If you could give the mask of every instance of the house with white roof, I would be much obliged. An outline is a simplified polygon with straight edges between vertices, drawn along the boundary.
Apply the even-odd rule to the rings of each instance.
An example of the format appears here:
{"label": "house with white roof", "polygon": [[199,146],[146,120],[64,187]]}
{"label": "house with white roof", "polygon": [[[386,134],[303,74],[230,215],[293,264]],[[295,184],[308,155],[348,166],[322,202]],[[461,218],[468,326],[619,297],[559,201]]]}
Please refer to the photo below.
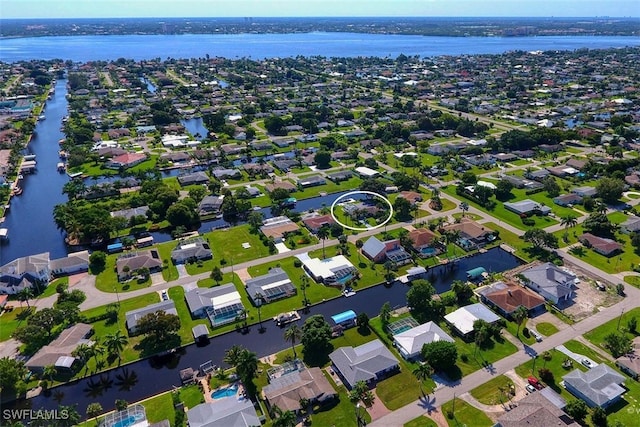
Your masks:
{"label": "house with white roof", "polygon": [[454,339],[445,332],[435,323],[431,321],[392,336],[394,345],[401,355],[407,360],[414,359],[420,356],[421,351],[424,345],[432,342],[443,341],[454,342]]}
{"label": "house with white roof", "polygon": [[447,323],[454,327],[457,332],[464,337],[473,332],[473,325],[476,320],[483,320],[490,324],[497,322],[501,318],[481,303],[476,303],[462,307],[443,317]]}
{"label": "house with white roof", "polygon": [[315,258],[310,258],[307,253],[296,256],[303,264],[303,268],[316,282],[328,285],[340,285],[345,282],[356,274],[357,270],[349,260],[344,255],[339,255],[323,259]]}
{"label": "house with white roof", "polygon": [[210,288],[195,288],[185,292],[185,299],[192,316],[196,318],[208,317],[213,327],[216,327],[227,323],[235,321],[236,317],[244,311],[244,307],[242,303],[240,294],[236,289],[234,284],[229,283],[223,285]]}

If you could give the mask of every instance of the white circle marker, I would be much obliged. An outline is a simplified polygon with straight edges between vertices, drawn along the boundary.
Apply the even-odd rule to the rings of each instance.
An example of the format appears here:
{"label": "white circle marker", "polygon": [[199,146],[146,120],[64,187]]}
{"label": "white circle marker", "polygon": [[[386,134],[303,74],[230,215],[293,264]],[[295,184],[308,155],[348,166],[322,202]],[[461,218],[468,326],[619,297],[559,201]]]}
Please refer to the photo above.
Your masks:
{"label": "white circle marker", "polygon": [[[337,198],[332,204],[330,208],[330,213],[335,222],[343,227],[350,230],[359,231],[367,231],[376,229],[382,227],[388,223],[391,219],[394,213],[392,205],[390,201],[385,197],[375,192],[362,190],[358,190],[347,193]],[[381,199],[384,200],[389,207],[390,211],[389,216],[385,220],[385,221],[378,225],[369,227],[355,227],[347,225],[338,220],[335,215],[334,212],[335,205],[342,199],[348,196],[354,195],[357,194],[365,194],[372,195]]]}

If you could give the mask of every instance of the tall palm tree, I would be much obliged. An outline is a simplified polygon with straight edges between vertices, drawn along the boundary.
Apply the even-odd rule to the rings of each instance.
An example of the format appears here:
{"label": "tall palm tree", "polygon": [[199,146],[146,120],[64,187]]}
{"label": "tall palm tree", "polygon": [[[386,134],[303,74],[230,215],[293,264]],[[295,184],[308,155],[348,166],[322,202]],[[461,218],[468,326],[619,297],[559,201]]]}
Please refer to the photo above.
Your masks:
{"label": "tall palm tree", "polygon": [[43,378],[50,380],[57,374],[57,369],[55,365],[48,365],[44,367],[42,375]]}
{"label": "tall palm tree", "polygon": [[244,348],[238,345],[234,345],[228,349],[225,353],[223,360],[224,362],[233,367],[237,367],[241,358],[241,354]]}
{"label": "tall palm tree", "polygon": [[423,382],[430,378],[433,373],[433,369],[428,363],[424,363],[418,365],[413,371],[414,376],[416,377],[419,383],[420,389],[423,396],[425,395],[423,388],[422,389]]}
{"label": "tall palm tree", "polygon": [[264,332],[264,329],[262,325],[261,313],[261,309],[262,305],[266,302],[265,296],[261,294],[263,293],[256,293],[254,297],[254,301],[258,312],[259,322],[259,332]]}
{"label": "tall palm tree", "polygon": [[517,323],[517,336],[519,336],[519,331],[521,326],[527,318],[528,316],[528,311],[525,307],[521,305],[514,311],[512,315],[514,319]]}
{"label": "tall palm tree", "polygon": [[274,414],[273,421],[273,427],[295,427],[297,424],[297,420],[296,416],[294,412],[288,410],[283,412],[278,406],[273,406],[273,413]]}
{"label": "tall palm tree", "polygon": [[566,243],[568,240],[568,228],[571,228],[577,225],[577,219],[574,215],[570,214],[567,215],[561,218],[561,225],[564,226],[565,230],[564,237],[563,235],[563,239]]}
{"label": "tall palm tree", "polygon": [[467,202],[464,202],[460,203],[459,207],[462,211],[462,217],[465,217],[465,213],[469,210],[469,205]]}
{"label": "tall palm tree", "polygon": [[29,299],[33,297],[33,291],[31,287],[26,287],[24,288],[18,292],[17,296],[20,302],[26,302],[29,310],[30,310],[30,306]]}
{"label": "tall palm tree", "polygon": [[114,334],[109,334],[105,337],[104,341],[104,345],[110,355],[117,356],[120,364],[121,357],[121,353],[124,349],[128,343],[128,338],[122,334],[121,330],[117,330]]}
{"label": "tall palm tree", "polygon": [[327,258],[326,257],[325,250],[325,240],[329,237],[330,233],[329,227],[327,225],[323,225],[318,229],[317,233],[317,237],[322,241],[323,259]]}
{"label": "tall palm tree", "polygon": [[302,329],[298,325],[294,324],[287,329],[284,334],[285,341],[291,342],[292,348],[294,354],[294,358],[298,358],[295,350],[295,346],[296,342],[302,338]]}
{"label": "tall palm tree", "polygon": [[594,209],[594,211],[601,214],[606,214],[608,209],[606,204],[600,201],[599,201],[595,204]]}
{"label": "tall palm tree", "polygon": [[81,344],[72,352],[72,356],[73,356],[81,361],[81,363],[86,363],[86,362],[91,356],[91,348],[89,345],[85,344]]}

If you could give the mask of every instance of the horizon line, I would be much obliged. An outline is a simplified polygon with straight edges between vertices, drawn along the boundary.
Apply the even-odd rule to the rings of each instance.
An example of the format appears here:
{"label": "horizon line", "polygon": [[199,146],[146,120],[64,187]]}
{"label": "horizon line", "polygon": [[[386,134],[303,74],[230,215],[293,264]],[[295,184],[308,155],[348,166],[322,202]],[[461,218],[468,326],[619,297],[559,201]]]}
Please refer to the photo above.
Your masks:
{"label": "horizon line", "polygon": [[602,15],[579,16],[547,15],[542,16],[494,15],[439,15],[435,16],[427,15],[422,16],[386,15],[352,15],[348,16],[314,15],[282,16],[277,16],[272,16],[99,16],[53,17],[16,17],[6,18],[0,17],[0,21],[13,20],[51,20],[84,19],[257,19],[269,18],[286,19],[311,18],[335,19],[354,18],[382,18],[405,19],[454,18],[477,19],[495,18],[504,19],[524,18],[527,19],[640,19],[640,16],[624,16]]}

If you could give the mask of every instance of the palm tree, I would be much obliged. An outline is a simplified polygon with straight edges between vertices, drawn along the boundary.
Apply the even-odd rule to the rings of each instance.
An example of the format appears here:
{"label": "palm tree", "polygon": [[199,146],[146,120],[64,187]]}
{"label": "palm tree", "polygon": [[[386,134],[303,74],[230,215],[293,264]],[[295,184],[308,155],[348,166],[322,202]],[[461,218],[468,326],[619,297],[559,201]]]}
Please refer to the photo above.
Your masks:
{"label": "palm tree", "polygon": [[518,327],[517,328],[517,336],[519,336],[519,330],[521,326],[527,318],[528,316],[528,311],[525,307],[521,305],[513,312],[512,316],[517,323]]}
{"label": "palm tree", "polygon": [[574,215],[570,214],[561,218],[561,225],[563,225],[565,229],[565,233],[564,234],[563,239],[566,243],[568,240],[568,228],[571,228],[577,225],[577,219]]}
{"label": "palm tree", "polygon": [[608,209],[606,204],[600,201],[599,201],[595,204],[594,209],[594,211],[601,214],[606,214]]}
{"label": "palm tree", "polygon": [[325,250],[325,240],[329,237],[330,233],[329,227],[325,224],[318,229],[317,233],[317,237],[322,241],[323,259],[327,258],[326,257]]}
{"label": "palm tree", "polygon": [[244,348],[238,345],[234,345],[226,351],[223,361],[232,367],[236,367],[239,363],[241,356],[242,350],[243,352]]}
{"label": "palm tree", "polygon": [[121,330],[117,330],[114,334],[109,334],[105,337],[104,344],[109,354],[117,356],[120,364],[121,357],[121,353],[128,343],[128,338],[122,334]]}
{"label": "palm tree", "polygon": [[357,239],[359,240],[356,240],[355,245],[358,251],[358,256],[359,262],[361,262],[360,253],[361,255],[361,250],[364,244],[364,243],[361,239]]}
{"label": "palm tree", "polygon": [[17,296],[20,302],[22,303],[23,301],[27,303],[28,308],[30,311],[30,308],[29,299],[33,297],[33,291],[31,287],[26,287],[24,288],[18,292]]}
{"label": "palm tree", "polygon": [[425,395],[423,388],[422,389],[423,382],[430,378],[433,373],[432,367],[428,363],[424,363],[418,365],[413,371],[414,376],[416,377],[419,383],[420,389],[423,396]]}
{"label": "palm tree", "polygon": [[302,335],[302,329],[298,325],[294,324],[287,329],[284,334],[285,341],[291,342],[292,348],[294,354],[294,358],[298,358],[295,349],[295,343],[301,339]]}
{"label": "palm tree", "polygon": [[475,348],[474,355],[483,343],[487,340],[489,335],[489,331],[487,327],[483,326],[475,330],[474,334],[475,334],[474,338]]}
{"label": "palm tree", "polygon": [[72,352],[72,356],[73,356],[81,361],[81,363],[86,363],[86,362],[91,356],[92,355],[90,346],[86,344],[81,344]]}
{"label": "palm tree", "polygon": [[256,306],[258,312],[259,322],[259,331],[260,333],[264,332],[264,329],[262,325],[261,314],[261,308],[262,306],[265,302],[266,301],[264,296],[260,293],[256,293],[254,296],[254,302]]}
{"label": "palm tree", "polygon": [[465,202],[461,202],[463,203],[460,203],[459,207],[462,211],[462,217],[465,217],[465,213],[469,210],[469,204]]}
{"label": "palm tree", "polygon": [[57,369],[55,365],[48,365],[43,368],[43,370],[42,377],[51,381],[53,377],[57,374]]}
{"label": "palm tree", "polygon": [[456,244],[460,238],[460,231],[458,230],[448,230],[450,231],[445,231],[444,236],[445,242],[448,246],[449,244],[453,244],[453,250],[454,260],[457,254],[456,251]]}
{"label": "palm tree", "polygon": [[283,411],[277,406],[273,406],[273,413],[274,414],[273,421],[273,427],[295,427],[297,423],[297,419],[295,413],[291,411],[287,410],[288,411]]}

